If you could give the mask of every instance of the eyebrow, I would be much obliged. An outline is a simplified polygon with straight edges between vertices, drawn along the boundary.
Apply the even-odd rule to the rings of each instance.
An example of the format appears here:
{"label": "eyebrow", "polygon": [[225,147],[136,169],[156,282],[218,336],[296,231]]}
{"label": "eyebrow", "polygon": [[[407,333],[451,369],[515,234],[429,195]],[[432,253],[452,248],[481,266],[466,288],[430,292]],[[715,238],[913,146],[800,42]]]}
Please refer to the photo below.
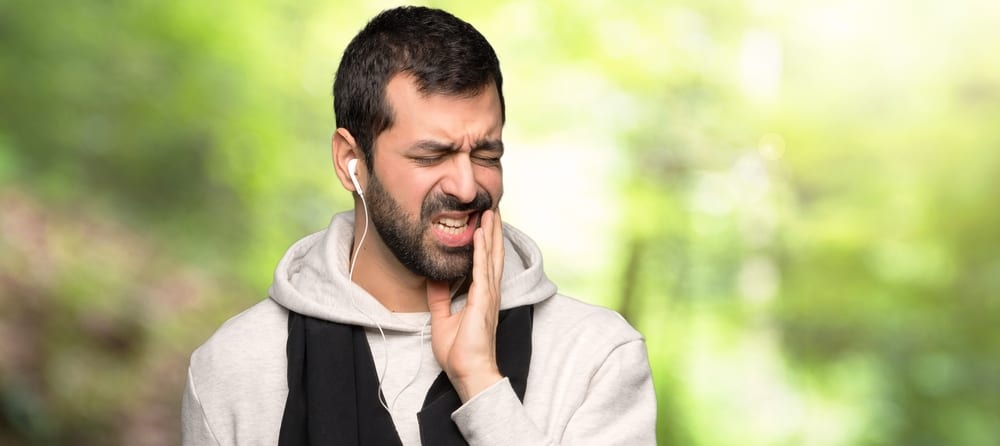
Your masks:
{"label": "eyebrow", "polygon": [[483,139],[485,140],[480,140],[475,143],[472,148],[472,151],[497,151],[501,156],[504,152],[504,145],[502,140],[487,140]]}
{"label": "eyebrow", "polygon": [[[420,140],[410,146],[410,150],[419,150],[433,152],[455,152],[461,148],[453,143],[445,143],[433,140]],[[473,144],[472,151],[498,151],[502,155],[504,151],[504,143],[500,140],[496,140],[482,139],[477,141]]]}

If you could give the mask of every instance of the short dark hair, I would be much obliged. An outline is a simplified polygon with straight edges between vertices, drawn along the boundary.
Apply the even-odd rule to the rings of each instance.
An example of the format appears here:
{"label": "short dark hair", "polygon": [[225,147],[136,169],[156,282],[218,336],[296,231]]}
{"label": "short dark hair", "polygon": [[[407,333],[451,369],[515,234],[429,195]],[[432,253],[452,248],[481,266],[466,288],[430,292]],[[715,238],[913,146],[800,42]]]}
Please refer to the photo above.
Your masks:
{"label": "short dark hair", "polygon": [[494,85],[500,100],[502,122],[505,122],[505,108],[502,90],[502,77],[497,56],[488,41],[473,26],[445,11],[423,7],[406,6],[384,11],[372,19],[349,43],[340,62],[333,87],[334,107],[337,127],[349,130],[362,151],[369,169],[373,164],[373,146],[377,135],[391,127],[393,122],[393,112],[386,98],[386,87],[393,76],[404,73],[414,76],[420,93],[473,96]]}

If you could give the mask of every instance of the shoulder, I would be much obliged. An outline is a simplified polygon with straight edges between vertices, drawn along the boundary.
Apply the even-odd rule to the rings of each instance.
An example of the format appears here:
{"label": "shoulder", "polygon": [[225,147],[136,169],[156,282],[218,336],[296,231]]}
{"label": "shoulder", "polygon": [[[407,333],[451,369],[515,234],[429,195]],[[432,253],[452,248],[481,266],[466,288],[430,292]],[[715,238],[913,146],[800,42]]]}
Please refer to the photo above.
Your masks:
{"label": "shoulder", "polygon": [[[565,443],[583,442],[589,444],[653,444],[648,441],[632,441],[636,431],[645,436],[653,424],[646,421],[655,413],[655,402],[644,337],[616,311],[558,294],[535,305],[532,333],[531,369],[524,403],[532,419],[547,432],[558,437]],[[632,420],[620,426],[614,424],[623,420]]]}
{"label": "shoulder", "polygon": [[619,347],[628,344],[643,344],[644,337],[634,328],[616,311],[600,306],[587,303],[564,295],[558,294],[535,305],[533,329],[535,331],[534,344],[546,351],[557,352],[561,351],[566,353],[586,351],[595,361],[601,361]]}
{"label": "shoulder", "polygon": [[192,384],[205,394],[217,391],[223,393],[252,389],[271,376],[284,377],[286,364],[285,348],[287,337],[287,310],[270,299],[266,299],[228,320],[201,346],[191,355],[190,368]]}
{"label": "shoulder", "polygon": [[283,350],[287,331],[287,310],[270,299],[265,299],[228,320],[203,344],[192,354],[192,368],[237,360],[253,360],[262,355],[267,355],[270,346],[279,344]]}
{"label": "shoulder", "polygon": [[203,413],[204,423],[214,437],[225,443],[259,442],[263,439],[275,441],[287,391],[286,372],[287,310],[270,299],[266,299],[228,320],[201,346],[191,355],[186,398]]}
{"label": "shoulder", "polygon": [[549,329],[554,329],[569,333],[581,334],[597,332],[615,341],[624,342],[642,339],[642,335],[636,330],[617,312],[605,307],[584,302],[574,298],[560,294],[556,294],[552,297],[535,305],[535,321]]}

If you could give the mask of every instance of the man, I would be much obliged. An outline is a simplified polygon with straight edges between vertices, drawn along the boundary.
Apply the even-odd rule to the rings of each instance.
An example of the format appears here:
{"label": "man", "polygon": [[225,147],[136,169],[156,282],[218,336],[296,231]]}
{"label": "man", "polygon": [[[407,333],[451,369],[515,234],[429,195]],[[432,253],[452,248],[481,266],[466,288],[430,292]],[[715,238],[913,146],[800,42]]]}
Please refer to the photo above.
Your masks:
{"label": "man", "polygon": [[644,339],[616,313],[562,296],[544,274],[539,250],[525,234],[501,223],[498,207],[503,191],[501,162],[505,114],[499,63],[489,43],[470,25],[441,10],[405,6],[379,14],[350,42],[333,83],[337,129],[332,139],[333,163],[341,185],[354,193],[355,211],[336,215],[327,229],[296,242],[279,263],[269,298],[231,319],[192,355],[183,403],[184,444],[323,444],[426,445],[655,444],[655,400]]}

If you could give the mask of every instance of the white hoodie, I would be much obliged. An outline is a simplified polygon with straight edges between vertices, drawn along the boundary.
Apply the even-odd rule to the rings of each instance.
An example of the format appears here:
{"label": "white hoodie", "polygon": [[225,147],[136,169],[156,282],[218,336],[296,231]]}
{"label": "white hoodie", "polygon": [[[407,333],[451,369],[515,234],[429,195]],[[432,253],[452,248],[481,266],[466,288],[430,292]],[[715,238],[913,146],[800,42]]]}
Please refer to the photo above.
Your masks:
{"label": "white hoodie", "polygon": [[[291,246],[278,265],[268,298],[227,321],[206,343],[192,354],[182,408],[183,438],[184,445],[276,445],[287,395],[286,347],[289,310],[311,317],[365,327],[377,371],[399,436],[405,446],[421,444],[416,415],[432,382],[441,371],[431,352],[429,313],[393,313],[349,279],[347,271],[354,226],[353,211],[335,215],[329,229],[306,237]],[[523,404],[506,378],[472,398],[451,415],[469,445],[655,445],[656,404],[644,339],[617,313],[558,294],[555,286],[544,274],[539,249],[527,236],[505,223],[505,263],[501,286],[501,309],[534,304],[530,369]],[[453,299],[455,312],[465,304],[464,294]]]}

